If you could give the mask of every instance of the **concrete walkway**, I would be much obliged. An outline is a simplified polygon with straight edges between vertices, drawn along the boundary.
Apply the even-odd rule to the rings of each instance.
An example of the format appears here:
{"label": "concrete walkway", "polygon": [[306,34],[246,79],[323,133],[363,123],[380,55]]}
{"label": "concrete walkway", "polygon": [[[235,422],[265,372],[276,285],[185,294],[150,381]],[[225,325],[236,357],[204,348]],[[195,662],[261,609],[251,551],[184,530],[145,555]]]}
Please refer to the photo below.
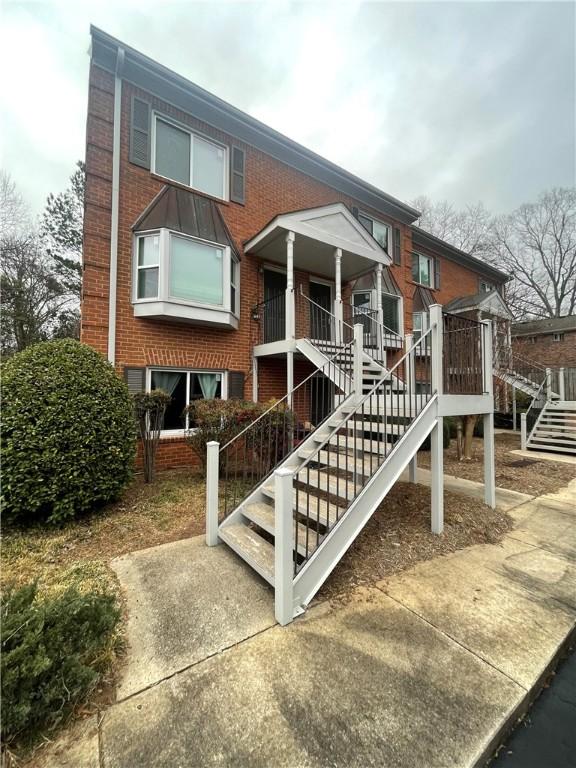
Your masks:
{"label": "concrete walkway", "polygon": [[576,480],[561,493],[525,501],[509,510],[517,524],[501,545],[478,545],[420,565],[331,604],[319,604],[285,629],[274,625],[271,592],[226,547],[206,548],[200,539],[178,542],[123,557],[114,564],[128,596],[130,653],[117,703],[106,712],[99,727],[99,752],[85,762],[107,768],[234,766],[316,767],[441,768],[480,765],[496,746],[504,726],[512,721],[574,627],[576,615]]}

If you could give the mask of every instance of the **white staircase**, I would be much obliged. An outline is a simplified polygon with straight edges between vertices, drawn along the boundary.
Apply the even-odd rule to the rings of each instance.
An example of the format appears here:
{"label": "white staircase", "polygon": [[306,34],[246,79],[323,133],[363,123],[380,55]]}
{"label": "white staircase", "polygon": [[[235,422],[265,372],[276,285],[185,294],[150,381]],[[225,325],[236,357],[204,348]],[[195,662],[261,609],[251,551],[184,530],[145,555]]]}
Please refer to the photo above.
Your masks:
{"label": "white staircase", "polygon": [[526,441],[526,448],[539,451],[550,451],[559,453],[576,454],[576,401],[546,401]]}

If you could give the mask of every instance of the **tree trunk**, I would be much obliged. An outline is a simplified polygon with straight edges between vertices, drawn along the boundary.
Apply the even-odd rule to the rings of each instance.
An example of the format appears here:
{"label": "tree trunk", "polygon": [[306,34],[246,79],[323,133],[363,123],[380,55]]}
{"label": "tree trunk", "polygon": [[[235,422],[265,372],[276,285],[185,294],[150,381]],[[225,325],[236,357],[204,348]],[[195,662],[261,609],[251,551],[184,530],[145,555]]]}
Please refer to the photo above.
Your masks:
{"label": "tree trunk", "polygon": [[472,460],[472,448],[473,434],[477,419],[477,415],[469,415],[464,417],[464,443],[463,460]]}

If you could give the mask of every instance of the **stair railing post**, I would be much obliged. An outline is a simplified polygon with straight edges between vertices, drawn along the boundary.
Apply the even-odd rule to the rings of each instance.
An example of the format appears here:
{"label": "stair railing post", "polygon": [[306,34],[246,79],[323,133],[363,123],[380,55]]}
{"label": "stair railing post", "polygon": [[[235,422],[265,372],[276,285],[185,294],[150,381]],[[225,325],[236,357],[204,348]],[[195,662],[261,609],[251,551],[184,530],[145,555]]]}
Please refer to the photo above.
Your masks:
{"label": "stair railing post", "polygon": [[483,323],[484,328],[483,351],[482,367],[483,373],[483,391],[489,395],[493,395],[493,351],[492,347],[493,333],[491,320],[484,320]]}
{"label": "stair railing post", "polygon": [[[408,402],[410,408],[416,402],[415,397],[416,390],[415,359],[415,350],[411,349],[413,345],[413,334],[405,334],[405,355],[406,353],[404,368],[404,382],[408,389]],[[408,470],[410,483],[417,483],[417,453],[409,462]]]}
{"label": "stair railing post", "polygon": [[565,401],[565,370],[562,366],[559,370],[559,397],[561,401]]}
{"label": "stair railing post", "polygon": [[[430,435],[431,471],[431,531],[436,534],[442,534],[444,525],[444,480],[443,457],[443,417],[437,415],[435,425]],[[441,397],[443,390],[443,323],[442,306],[438,304],[429,306],[431,334],[431,385],[432,393],[436,392]]]}
{"label": "stair railing post", "polygon": [[287,340],[295,339],[295,306],[294,283],[294,244],[295,236],[294,232],[289,231],[286,236],[287,260],[287,281],[285,305],[285,336]]}
{"label": "stair railing post", "polygon": [[335,288],[334,311],[335,320],[334,341],[339,345],[343,340],[343,312],[341,286],[341,271],[342,251],[340,248],[336,248],[334,253],[335,265]]}
{"label": "stair railing post", "polygon": [[521,450],[527,450],[527,425],[526,414],[524,411],[521,415]]}
{"label": "stair railing post", "polygon": [[551,368],[546,367],[546,397],[547,401],[551,401],[552,387],[552,375]]}
{"label": "stair railing post", "polygon": [[432,392],[436,392],[440,396],[443,391],[443,326],[442,307],[439,303],[429,306],[429,312],[431,332],[431,382]]}
{"label": "stair railing post", "polygon": [[206,480],[206,544],[213,547],[219,543],[218,535],[219,497],[219,451],[220,447],[218,441],[209,441],[207,445]]}
{"label": "stair railing post", "polygon": [[363,340],[364,326],[360,324],[354,324],[354,354],[353,377],[353,390],[356,401],[359,402],[362,396],[363,382]]}
{"label": "stair railing post", "polygon": [[293,471],[286,468],[280,468],[275,471],[275,569],[274,573],[275,593],[275,617],[279,624],[285,625],[291,622],[294,614],[293,597],[293,587],[294,565],[293,557],[294,537],[293,496]]}

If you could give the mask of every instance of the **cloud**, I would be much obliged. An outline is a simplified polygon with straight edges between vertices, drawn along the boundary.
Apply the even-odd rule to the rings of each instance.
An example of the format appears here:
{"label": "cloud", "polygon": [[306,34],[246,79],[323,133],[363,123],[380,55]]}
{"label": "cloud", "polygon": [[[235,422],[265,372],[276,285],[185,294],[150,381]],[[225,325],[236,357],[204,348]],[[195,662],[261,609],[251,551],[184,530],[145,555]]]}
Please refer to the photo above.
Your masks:
{"label": "cloud", "polygon": [[77,159],[83,156],[87,91],[89,28],[91,22],[298,141],[405,201],[424,194],[462,204],[482,199],[488,208],[500,212],[537,196],[544,188],[575,183],[575,116],[574,5],[570,3],[477,3],[251,2],[159,2],[128,0],[97,2],[47,1],[32,3],[11,2],[4,6],[0,59],[4,77],[0,98],[1,164],[10,171],[35,210],[39,211],[48,192],[63,189]]}

